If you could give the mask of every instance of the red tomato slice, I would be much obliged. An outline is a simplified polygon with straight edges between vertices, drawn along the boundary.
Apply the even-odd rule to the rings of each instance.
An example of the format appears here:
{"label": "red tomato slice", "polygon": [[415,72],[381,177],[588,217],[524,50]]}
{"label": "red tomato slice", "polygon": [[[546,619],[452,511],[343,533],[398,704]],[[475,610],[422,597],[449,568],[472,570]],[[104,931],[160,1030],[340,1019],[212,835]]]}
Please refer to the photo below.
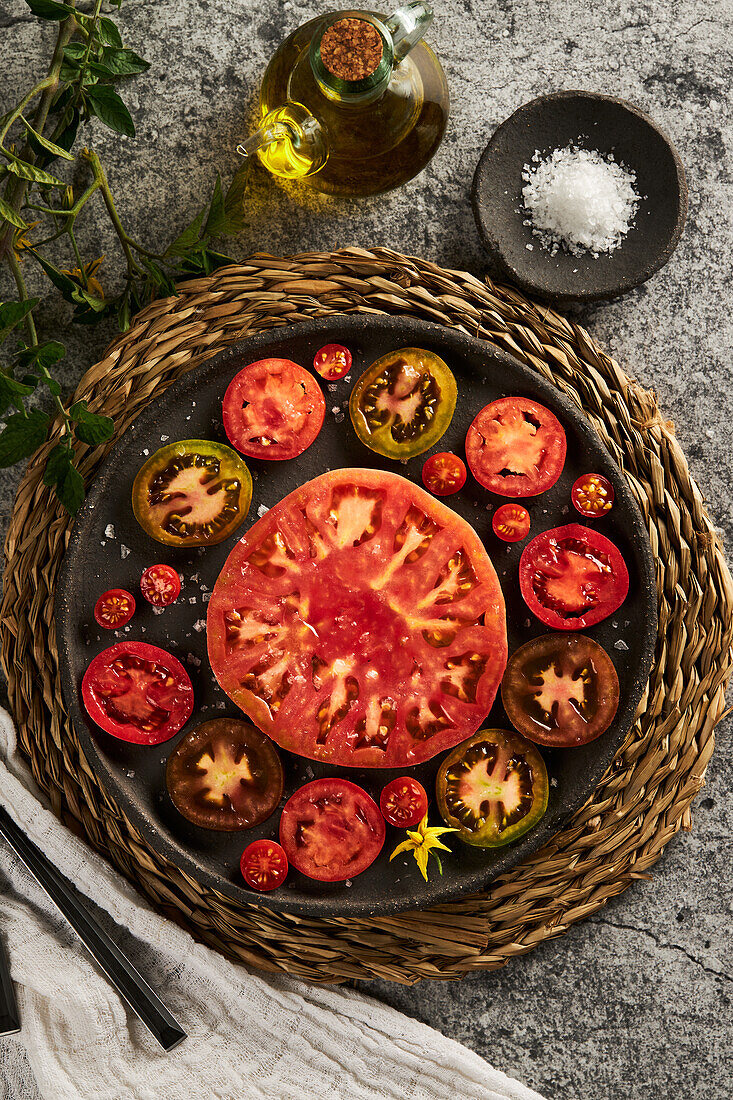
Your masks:
{"label": "red tomato slice", "polygon": [[499,495],[516,498],[538,495],[552,486],[561,475],[566,455],[566,436],[561,424],[552,412],[537,402],[523,397],[508,397],[491,402],[480,411],[469,428],[466,438],[466,455],[471,472],[481,485]]}
{"label": "red tomato slice", "polygon": [[109,734],[125,741],[145,745],[155,745],[168,740],[179,731],[191,715],[193,707],[193,688],[186,669],[173,655],[153,645],[136,641],[123,641],[103,651],[90,662],[82,681],[82,696],[87,712],[94,722]]}
{"label": "red tomato slice", "polygon": [[497,509],[492,518],[492,527],[495,534],[504,541],[512,543],[523,540],[530,531],[530,516],[528,512],[523,506],[515,504],[504,504]]}
{"label": "red tomato slice", "polygon": [[131,593],[122,589],[112,589],[107,591],[97,600],[94,610],[94,617],[98,625],[105,629],[117,629],[127,624],[133,617],[137,603]]}
{"label": "red tomato slice", "polygon": [[424,464],[422,471],[422,480],[427,489],[437,496],[447,496],[459,491],[465,485],[467,474],[465,465],[459,457],[449,452],[439,452],[429,457]]}
{"label": "red tomato slice", "polygon": [[583,517],[591,519],[599,518],[607,514],[612,507],[615,499],[615,491],[610,481],[601,474],[591,473],[580,476],[575,482],[572,488],[571,497],[573,505]]}
{"label": "red tomato slice", "polygon": [[318,384],[310,373],[290,360],[272,358],[258,361],[243,368],[227,387],[223,402],[223,421],[226,434],[235,448],[247,456],[272,460],[283,460],[298,456],[312,444],[321,429],[325,413],[325,400]]}
{"label": "red tomato slice", "polygon": [[402,477],[378,470],[348,469],[327,473],[300,487],[268,511],[234,547],[216,583],[208,611],[207,634],[210,662],[218,682],[237,705],[278,744],[302,756],[352,767],[402,767],[414,765],[458,743],[476,729],[491,707],[506,663],[507,645],[504,601],[494,568],[474,529],[454,512]]}
{"label": "red tomato slice", "polygon": [[145,569],[140,579],[140,587],[143,597],[151,604],[158,607],[165,607],[175,602],[181,592],[181,581],[177,570],[166,564],[156,564]]}
{"label": "red tomato slice", "polygon": [[257,891],[268,892],[278,888],[286,879],[289,867],[285,851],[281,845],[269,839],[261,839],[252,842],[246,847],[241,857],[240,866],[243,877],[248,886]]}
{"label": "red tomato slice", "polygon": [[625,600],[629,590],[629,574],[621,553],[612,542],[596,531],[577,524],[571,524],[538,534],[525,548],[520,561],[519,574],[521,592],[528,606],[540,621],[557,630],[574,630],[592,626],[615,612]]}
{"label": "red tomato slice", "polygon": [[385,824],[377,805],[363,789],[350,782],[335,777],[317,780],[302,787],[292,795],[283,808],[279,831],[280,839],[290,864],[308,877],[325,882],[343,881],[354,877],[368,868],[375,860],[382,848],[385,836]]}
{"label": "red tomato slice", "polygon": [[428,810],[428,798],[424,787],[415,778],[404,776],[393,780],[384,787],[380,796],[380,809],[386,821],[397,828],[410,828],[418,824],[424,817]]}
{"label": "red tomato slice", "polygon": [[313,362],[314,369],[320,376],[329,381],[334,381],[342,378],[350,371],[352,364],[352,355],[348,348],[338,344],[327,344],[316,352]]}

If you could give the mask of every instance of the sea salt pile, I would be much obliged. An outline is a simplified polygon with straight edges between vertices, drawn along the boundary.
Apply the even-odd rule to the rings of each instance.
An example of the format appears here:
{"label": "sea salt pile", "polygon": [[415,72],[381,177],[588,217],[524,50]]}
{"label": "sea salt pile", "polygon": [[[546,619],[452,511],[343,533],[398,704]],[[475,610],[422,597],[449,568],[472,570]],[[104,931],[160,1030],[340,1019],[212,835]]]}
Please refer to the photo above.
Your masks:
{"label": "sea salt pile", "polygon": [[611,155],[604,157],[596,151],[570,145],[543,158],[536,151],[531,164],[525,164],[522,175],[525,185],[522,190],[525,208],[529,216],[524,222],[532,228],[542,246],[555,255],[560,247],[574,255],[609,253],[618,247],[628,232],[638,207],[639,195],[635,189],[636,176],[617,163]]}

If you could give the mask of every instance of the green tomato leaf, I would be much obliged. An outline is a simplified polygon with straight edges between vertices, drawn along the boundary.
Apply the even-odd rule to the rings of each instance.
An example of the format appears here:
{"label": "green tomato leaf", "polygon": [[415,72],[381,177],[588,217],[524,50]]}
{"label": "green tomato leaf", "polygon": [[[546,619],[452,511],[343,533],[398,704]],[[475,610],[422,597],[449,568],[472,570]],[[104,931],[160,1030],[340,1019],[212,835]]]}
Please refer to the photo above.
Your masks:
{"label": "green tomato leaf", "polygon": [[55,157],[60,157],[68,161],[75,161],[74,156],[64,149],[52,142],[34,129],[23,117],[22,122],[26,129],[28,136],[33,138],[36,143],[41,146],[45,151],[50,153]]}
{"label": "green tomato leaf", "polygon": [[222,232],[229,234],[236,234],[242,231],[245,226],[246,218],[244,203],[244,196],[251,167],[251,160],[239,167],[232,179],[224,200],[224,209],[226,225]]}
{"label": "green tomato leaf", "polygon": [[55,492],[60,502],[70,514],[75,515],[78,511],[85,498],[85,488],[83,478],[71,461],[59,474],[55,481]]}
{"label": "green tomato leaf", "polygon": [[74,9],[66,4],[55,2],[55,0],[25,0],[28,6],[33,14],[40,18],[49,20],[58,21],[66,19],[69,15],[74,13]]}
{"label": "green tomato leaf", "polygon": [[0,302],[0,344],[4,341],[12,330],[25,318],[38,303],[41,300],[37,298],[31,298],[18,302]]}
{"label": "green tomato leaf", "polygon": [[165,255],[174,255],[184,257],[196,247],[200,242],[200,234],[206,213],[206,208],[202,208],[193,220],[180,234],[167,249]]}
{"label": "green tomato leaf", "polygon": [[135,128],[131,117],[127,108],[120,97],[114,89],[107,85],[95,85],[87,89],[87,99],[89,107],[93,114],[111,129],[126,136],[134,136]]}
{"label": "green tomato leaf", "polygon": [[18,381],[10,375],[0,372],[0,413],[4,413],[12,404],[20,410],[22,407],[22,398],[32,393],[35,387],[33,385]]}
{"label": "green tomato leaf", "polygon": [[20,215],[16,213],[10,205],[0,197],[0,219],[3,219],[19,229],[27,229],[27,224]]}
{"label": "green tomato leaf", "polygon": [[112,74],[122,76],[138,74],[144,72],[150,68],[150,63],[143,59],[131,49],[112,47],[105,47],[102,54],[101,64]]}
{"label": "green tomato leaf", "polygon": [[64,443],[58,443],[51,451],[47,460],[43,476],[43,484],[47,486],[51,486],[56,484],[60,477],[64,477],[69,465],[73,465],[73,452],[70,446]]}
{"label": "green tomato leaf", "polygon": [[90,412],[85,401],[79,401],[74,404],[69,411],[71,417],[75,422],[75,435],[81,441],[90,445],[95,445],[111,438],[114,430],[114,421],[109,417]]}
{"label": "green tomato leaf", "polygon": [[25,368],[37,363],[42,368],[48,369],[57,362],[64,358],[66,353],[63,345],[57,341],[48,341],[43,344],[32,347],[24,348],[17,353],[18,363]]}
{"label": "green tomato leaf", "polygon": [[49,423],[48,415],[39,410],[31,410],[26,416],[19,413],[14,414],[7,419],[0,435],[0,468],[7,468],[32,455],[46,439]]}
{"label": "green tomato leaf", "polygon": [[100,41],[105,45],[110,45],[118,48],[122,48],[122,39],[119,30],[114,22],[110,18],[102,17],[99,21],[97,27],[97,34]]}
{"label": "green tomato leaf", "polygon": [[221,182],[218,172],[217,174],[214,189],[208,213],[204,227],[204,237],[216,236],[225,232],[226,218],[224,200],[221,187]]}
{"label": "green tomato leaf", "polygon": [[74,293],[79,289],[76,283],[47,260],[33,248],[28,248],[28,252],[35,258],[53,284],[59,290],[66,301],[71,302],[75,302]]}
{"label": "green tomato leaf", "polygon": [[35,166],[29,164],[17,158],[13,157],[7,165],[8,171],[21,178],[49,186],[58,187],[66,187],[65,183],[56,177]]}

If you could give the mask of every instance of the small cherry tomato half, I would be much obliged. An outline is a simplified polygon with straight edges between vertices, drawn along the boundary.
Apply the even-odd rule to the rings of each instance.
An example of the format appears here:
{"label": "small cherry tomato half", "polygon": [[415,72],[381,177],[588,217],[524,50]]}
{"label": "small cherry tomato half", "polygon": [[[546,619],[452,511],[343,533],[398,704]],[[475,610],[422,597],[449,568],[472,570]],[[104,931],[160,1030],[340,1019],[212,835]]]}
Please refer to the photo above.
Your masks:
{"label": "small cherry tomato half", "polygon": [[571,497],[573,505],[583,517],[591,519],[599,518],[607,514],[612,508],[615,497],[615,492],[612,484],[605,476],[595,473],[590,473],[581,476],[575,482],[572,488]]}
{"label": "small cherry tomato half", "polygon": [[184,667],[173,655],[154,645],[131,640],[118,643],[94,657],[85,671],[82,682],[82,698],[90,718],[107,733],[124,741],[144,745],[156,745],[168,740],[182,728],[192,713],[194,696],[190,678]]}
{"label": "small cherry tomato half", "polygon": [[244,455],[267,460],[285,460],[299,456],[313,443],[321,429],[325,414],[325,400],[319,385],[312,374],[294,362],[286,359],[271,358],[253,362],[242,368],[230,382],[223,399],[223,422],[226,433],[233,446]]}
{"label": "small cherry tomato half", "polygon": [[257,891],[268,892],[278,888],[286,879],[289,867],[287,856],[282,846],[271,839],[260,839],[250,843],[242,854],[240,865],[242,875],[248,886]]}
{"label": "small cherry tomato half", "polygon": [[385,836],[385,824],[377,805],[363,789],[346,780],[330,777],[308,783],[295,792],[286,803],[280,819],[279,838],[291,865],[310,878],[326,882],[345,881],[366,870],[375,860],[382,848]]}
{"label": "small cherry tomato half", "polygon": [[459,457],[450,452],[439,452],[429,457],[423,465],[422,474],[423,483],[430,492],[439,497],[450,495],[460,490],[466,482],[467,473],[465,464]]}
{"label": "small cherry tomato half", "polygon": [[415,778],[404,776],[393,780],[384,787],[380,796],[380,809],[386,821],[397,828],[409,828],[418,824],[428,811],[428,798],[424,788]]}
{"label": "small cherry tomato half", "polygon": [[318,350],[314,356],[313,365],[315,371],[322,377],[328,381],[335,381],[344,377],[352,367],[352,355],[348,348],[339,344],[327,344]]}
{"label": "small cherry tomato half", "polygon": [[140,589],[143,596],[150,604],[159,607],[165,607],[175,602],[181,592],[181,583],[179,574],[174,568],[166,564],[156,564],[145,569],[140,579]]}
{"label": "small cherry tomato half", "polygon": [[581,634],[553,633],[532,639],[517,649],[509,659],[502,683],[502,700],[508,717],[514,727],[533,742],[553,747],[569,747],[588,743],[602,734],[610,725],[617,711],[619,700],[619,680],[613,663],[607,652],[594,640]]}
{"label": "small cherry tomato half", "polygon": [[447,825],[457,829],[459,839],[473,846],[487,848],[501,847],[518,839],[534,827],[544,814],[548,804],[549,786],[545,764],[535,745],[518,734],[495,729],[484,729],[451,751],[440,766],[436,780],[436,792],[439,810]]}
{"label": "small cherry tomato half", "polygon": [[492,527],[495,534],[501,539],[506,542],[512,543],[522,541],[530,531],[530,516],[527,510],[521,505],[507,503],[499,507],[495,512],[492,518]]}
{"label": "small cherry tomato half", "polygon": [[578,524],[570,524],[543,532],[528,543],[522,553],[519,568],[519,577],[521,593],[531,612],[542,622],[556,630],[578,630],[597,624],[617,610],[625,600],[629,589],[628,569],[621,553],[611,541],[596,531]]}
{"label": "small cherry tomato half", "polygon": [[549,489],[559,478],[565,462],[567,445],[564,429],[555,415],[540,403],[524,397],[507,397],[491,402],[478,413],[468,430],[465,446],[468,464],[475,479],[484,487],[501,496],[516,498],[535,496]]}
{"label": "small cherry tomato half", "polygon": [[122,589],[112,589],[105,592],[97,601],[94,608],[94,617],[98,625],[105,629],[117,629],[127,624],[133,617],[137,603],[131,593]]}

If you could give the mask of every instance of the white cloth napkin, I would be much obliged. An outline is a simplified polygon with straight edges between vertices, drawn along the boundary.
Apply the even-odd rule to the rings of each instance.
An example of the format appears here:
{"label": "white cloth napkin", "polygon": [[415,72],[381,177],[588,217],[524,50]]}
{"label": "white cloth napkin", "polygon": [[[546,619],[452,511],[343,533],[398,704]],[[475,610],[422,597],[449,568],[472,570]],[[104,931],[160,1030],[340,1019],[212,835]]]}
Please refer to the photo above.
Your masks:
{"label": "white cloth napkin", "polygon": [[543,1100],[539,1095],[496,1070],[471,1051],[434,1030],[357,993],[339,988],[318,987],[282,977],[264,977],[232,964],[153,911],[99,856],[65,829],[48,810],[16,748],[15,732],[9,716],[0,708],[0,800],[27,834],[83,893],[100,907],[101,921],[188,1031],[188,1039],[171,1054],[165,1054],[113,991],[50,902],[8,849],[0,841],[0,926],[8,949],[22,1017],[21,1048],[8,1039],[0,1056],[0,1082],[9,1100],[82,1100],[370,1100],[445,1100],[465,1096],[477,1100]]}

